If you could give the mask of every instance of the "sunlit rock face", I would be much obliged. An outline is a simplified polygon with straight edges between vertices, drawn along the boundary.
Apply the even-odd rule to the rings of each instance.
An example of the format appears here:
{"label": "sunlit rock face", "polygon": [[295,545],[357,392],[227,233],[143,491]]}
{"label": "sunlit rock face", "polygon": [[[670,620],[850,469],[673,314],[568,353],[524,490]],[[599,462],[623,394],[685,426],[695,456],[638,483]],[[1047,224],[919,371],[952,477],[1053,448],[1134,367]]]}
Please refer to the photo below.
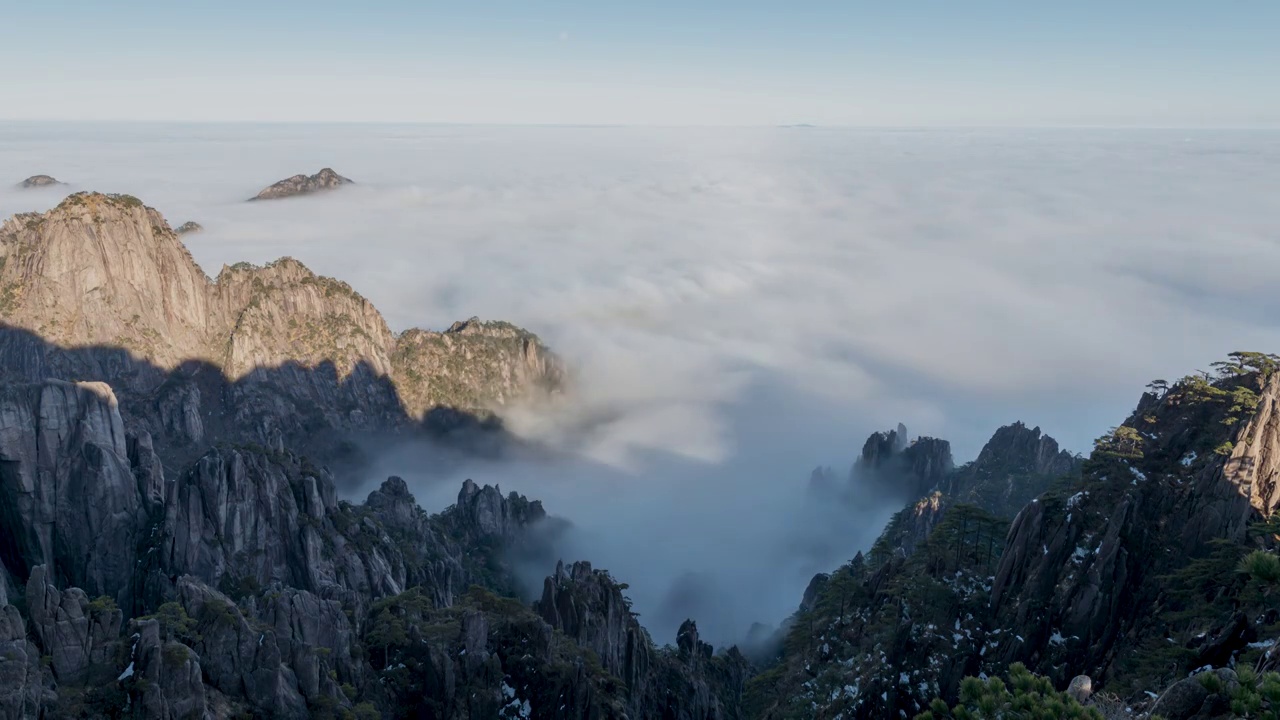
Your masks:
{"label": "sunlit rock face", "polygon": [[535,335],[507,323],[470,319],[439,333],[417,329],[393,334],[376,307],[345,283],[317,275],[290,257],[260,267],[242,263],[224,267],[213,281],[203,273],[162,215],[131,196],[76,193],[48,212],[14,216],[0,227],[0,307],[4,312],[6,340],[0,345],[1,377],[10,381],[38,382],[50,377],[107,381],[122,392],[122,414],[146,421],[165,458],[182,446],[194,454],[215,439],[238,439],[278,448],[286,444],[320,454],[345,434],[402,432],[438,409],[489,418],[513,403],[533,401],[564,386],[565,366]]}

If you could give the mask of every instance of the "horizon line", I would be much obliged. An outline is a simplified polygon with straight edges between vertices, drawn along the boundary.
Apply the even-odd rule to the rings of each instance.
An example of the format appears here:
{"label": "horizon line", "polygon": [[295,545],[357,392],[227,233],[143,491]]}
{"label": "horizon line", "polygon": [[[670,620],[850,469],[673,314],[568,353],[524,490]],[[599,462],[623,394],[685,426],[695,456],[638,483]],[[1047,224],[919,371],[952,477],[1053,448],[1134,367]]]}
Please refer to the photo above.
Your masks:
{"label": "horizon line", "polygon": [[194,126],[388,126],[584,129],[782,129],[807,130],[1172,130],[1195,131],[1218,130],[1269,131],[1280,130],[1280,120],[1270,124],[1193,124],[1117,123],[965,123],[943,124],[907,123],[895,124],[862,124],[848,123],[826,124],[808,122],[735,124],[697,123],[598,123],[576,122],[548,123],[480,122],[406,120],[250,120],[136,119],[0,118],[0,125],[31,125],[48,124],[71,125],[149,125]]}

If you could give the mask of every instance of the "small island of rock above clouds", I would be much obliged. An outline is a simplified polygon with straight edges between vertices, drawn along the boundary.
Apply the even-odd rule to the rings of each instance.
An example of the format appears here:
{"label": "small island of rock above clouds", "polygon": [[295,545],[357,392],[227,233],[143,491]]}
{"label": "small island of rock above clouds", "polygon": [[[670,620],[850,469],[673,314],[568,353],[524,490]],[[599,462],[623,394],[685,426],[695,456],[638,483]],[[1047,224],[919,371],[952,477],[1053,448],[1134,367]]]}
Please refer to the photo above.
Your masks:
{"label": "small island of rock above clouds", "polygon": [[340,175],[330,168],[323,168],[316,174],[309,176],[299,174],[277,182],[264,189],[250,200],[278,199],[308,194],[335,189],[343,185],[354,184],[352,180]]}
{"label": "small island of rock above clouds", "polygon": [[29,177],[17,185],[21,188],[34,188],[66,184],[59,181],[53,177],[48,175],[39,174]]}

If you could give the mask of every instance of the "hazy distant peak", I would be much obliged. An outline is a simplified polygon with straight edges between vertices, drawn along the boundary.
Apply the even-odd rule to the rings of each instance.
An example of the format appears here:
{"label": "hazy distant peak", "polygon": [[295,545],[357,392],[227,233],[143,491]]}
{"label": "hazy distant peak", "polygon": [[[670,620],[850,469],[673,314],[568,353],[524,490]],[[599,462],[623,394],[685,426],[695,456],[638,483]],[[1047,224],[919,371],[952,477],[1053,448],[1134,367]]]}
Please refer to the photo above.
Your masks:
{"label": "hazy distant peak", "polygon": [[34,188],[65,184],[48,175],[39,174],[28,177],[17,185],[21,188]]}
{"label": "hazy distant peak", "polygon": [[354,184],[354,181],[339,174],[331,168],[325,167],[315,174],[310,176],[299,174],[279,181],[265,188],[249,200],[277,199],[335,189],[343,185]]}

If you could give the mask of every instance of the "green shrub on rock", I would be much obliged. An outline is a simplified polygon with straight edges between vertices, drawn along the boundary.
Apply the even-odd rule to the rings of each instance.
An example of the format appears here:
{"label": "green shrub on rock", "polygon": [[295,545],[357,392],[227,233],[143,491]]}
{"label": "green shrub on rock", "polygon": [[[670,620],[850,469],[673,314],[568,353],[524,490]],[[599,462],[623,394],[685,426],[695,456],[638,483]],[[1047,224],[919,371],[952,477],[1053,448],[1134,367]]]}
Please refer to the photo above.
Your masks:
{"label": "green shrub on rock", "polygon": [[1101,713],[1094,708],[1086,707],[1067,695],[1056,691],[1048,679],[1032,674],[1022,663],[1014,663],[1009,670],[1009,683],[995,677],[984,680],[974,677],[966,677],[961,684],[958,704],[951,708],[940,697],[931,703],[931,709],[916,716],[917,720],[1103,720]]}

